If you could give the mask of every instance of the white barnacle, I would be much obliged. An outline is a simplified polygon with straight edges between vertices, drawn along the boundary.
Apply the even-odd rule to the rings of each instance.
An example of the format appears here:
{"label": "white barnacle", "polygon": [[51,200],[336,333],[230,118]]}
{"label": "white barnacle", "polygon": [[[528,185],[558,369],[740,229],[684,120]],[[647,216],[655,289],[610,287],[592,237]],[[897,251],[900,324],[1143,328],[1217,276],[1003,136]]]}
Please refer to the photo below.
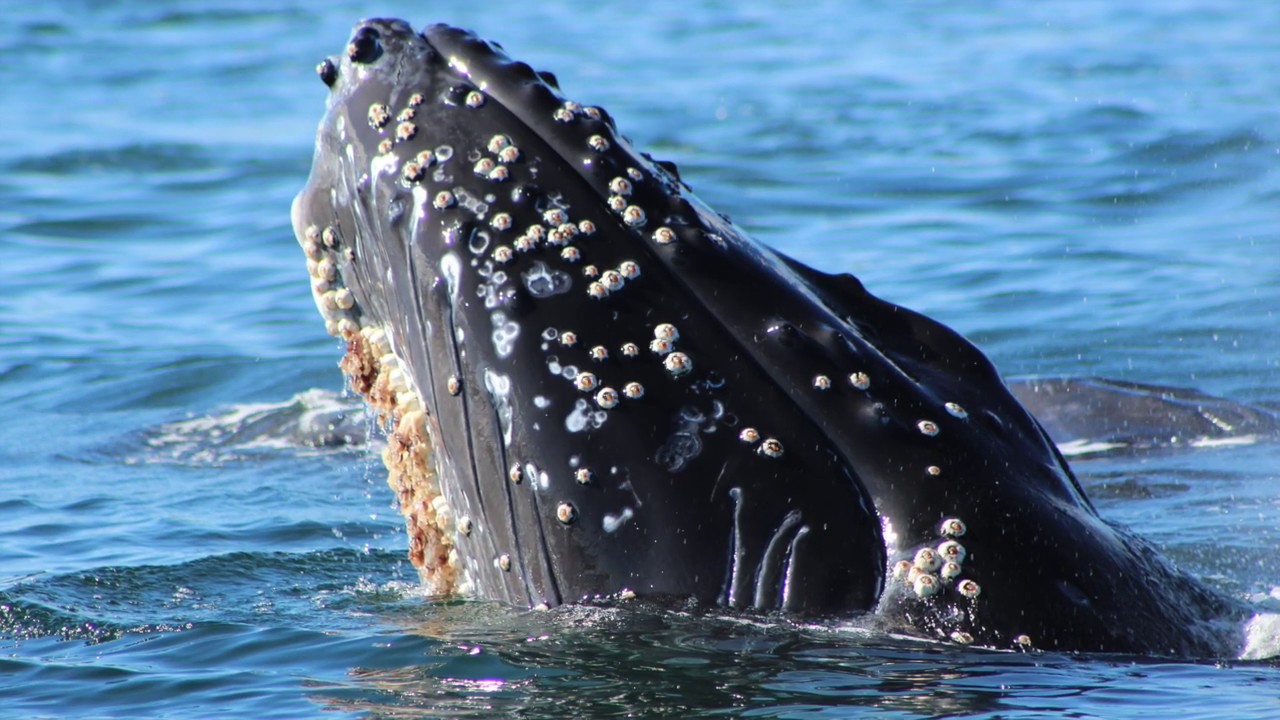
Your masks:
{"label": "white barnacle", "polygon": [[598,406],[606,410],[615,408],[619,401],[618,392],[610,387],[603,387],[595,394],[595,400]]}
{"label": "white barnacle", "polygon": [[368,122],[373,129],[381,129],[387,124],[391,116],[390,110],[387,105],[380,103],[374,103],[369,107],[368,116]]}
{"label": "white barnacle", "polygon": [[350,310],[355,304],[354,298],[351,292],[348,288],[340,288],[334,292],[334,301],[337,307],[342,310]]}
{"label": "white barnacle", "polygon": [[642,172],[638,169],[634,167],[628,167],[627,172],[628,176],[635,181],[641,181],[644,176]]}
{"label": "white barnacle", "polygon": [[583,275],[588,278],[595,278],[599,276],[599,271],[596,265],[587,265],[583,267]]}
{"label": "white barnacle", "polygon": [[970,599],[974,599],[978,597],[981,592],[980,586],[972,580],[965,579],[959,581],[956,586],[957,591],[964,597]]}
{"label": "white barnacle", "polygon": [[536,241],[527,235],[523,235],[513,240],[513,247],[518,251],[523,253],[533,250],[536,246]]}
{"label": "white barnacle", "polygon": [[585,485],[590,484],[594,478],[592,471],[588,468],[582,467],[575,470],[575,480],[578,484]]}
{"label": "white barnacle", "polygon": [[763,456],[776,459],[782,457],[784,450],[782,443],[775,438],[770,437],[763,440],[757,448],[757,452]]}
{"label": "white barnacle", "polygon": [[940,476],[942,472],[941,468],[939,466],[931,465],[926,467],[926,473],[932,476]]}
{"label": "white barnacle", "polygon": [[509,555],[504,553],[495,558],[494,563],[496,567],[504,572],[510,571],[511,567],[511,559]]}
{"label": "white barnacle", "polygon": [[402,177],[407,182],[416,182],[422,179],[425,173],[425,168],[420,164],[416,162],[407,162],[402,167]]}
{"label": "white barnacle", "polygon": [[336,246],[337,242],[337,232],[333,226],[326,226],[321,233],[321,240],[326,247],[332,248]]}
{"label": "white barnacle", "polygon": [[672,352],[674,348],[671,342],[661,338],[656,338],[652,340],[651,339],[649,347],[650,351],[661,356],[664,356]]}
{"label": "white barnacle", "polygon": [[561,251],[561,258],[568,262],[578,262],[581,258],[581,254],[577,247],[568,246]]}
{"label": "white barnacle", "polygon": [[590,392],[596,389],[598,385],[597,376],[590,372],[579,372],[574,379],[574,383],[577,389],[582,392]]}
{"label": "white barnacle", "polygon": [[640,275],[640,267],[635,261],[627,260],[619,264],[618,271],[626,280],[636,280]]}
{"label": "white barnacle", "polygon": [[553,113],[553,117],[556,121],[565,123],[574,121],[574,114],[569,110],[563,107],[559,107]]}
{"label": "white barnacle", "polygon": [[455,375],[451,375],[447,378],[446,385],[446,389],[450,396],[456,396],[460,394],[462,388],[460,379]]}
{"label": "white barnacle", "polygon": [[562,208],[552,208],[547,210],[543,214],[543,220],[548,226],[557,227],[568,221],[568,215]]}
{"label": "white barnacle", "polygon": [[622,289],[625,284],[625,280],[621,273],[614,270],[607,270],[602,273],[600,281],[609,292],[616,292]]}
{"label": "white barnacle", "polygon": [[966,524],[960,518],[946,518],[941,523],[939,532],[942,536],[949,537],[960,537],[966,534],[967,528]]}
{"label": "white barnacle", "polygon": [[603,112],[599,107],[591,106],[582,107],[582,113],[594,120],[601,120],[603,116]]}
{"label": "white barnacle", "polygon": [[568,347],[575,345],[577,342],[577,335],[572,331],[566,330],[559,333],[559,341],[561,345]]}
{"label": "white barnacle", "polygon": [[948,413],[957,418],[963,419],[968,417],[968,413],[963,407],[956,403],[952,402],[947,402],[944,406]]}
{"label": "white barnacle", "polygon": [[913,590],[916,595],[921,598],[927,598],[936,595],[941,589],[941,585],[937,578],[933,575],[928,573],[921,573],[914,578],[913,583]]}
{"label": "white barnacle", "polygon": [[493,182],[503,182],[510,178],[510,170],[504,166],[497,166],[490,171],[487,176],[487,179]]}
{"label": "white barnacle", "polygon": [[665,340],[669,342],[674,342],[679,339],[679,333],[676,327],[670,323],[659,323],[654,330],[654,335],[656,339]]}
{"label": "white barnacle", "polygon": [[511,146],[511,141],[508,136],[501,134],[493,135],[487,144],[488,152],[496,154],[508,147]]}
{"label": "white barnacle", "polygon": [[477,91],[470,91],[465,99],[465,104],[470,108],[475,109],[485,105],[485,96],[481,93]]}
{"label": "white barnacle", "polygon": [[610,195],[606,202],[609,208],[615,212],[621,212],[626,208],[627,204],[626,198],[619,195]]}
{"label": "white barnacle", "polygon": [[616,177],[609,182],[609,189],[611,193],[621,196],[629,196],[632,191],[632,185],[626,178]]}
{"label": "white barnacle", "polygon": [[974,637],[969,633],[964,631],[956,630],[950,633],[950,637],[953,642],[966,645],[974,643]]}
{"label": "white barnacle", "polygon": [[579,232],[585,236],[590,236],[596,232],[596,225],[590,220],[584,219],[578,223]]}
{"label": "white barnacle", "polygon": [[597,152],[605,152],[610,148],[610,144],[607,139],[600,135],[596,134],[591,136],[587,139],[587,144],[590,149]]}
{"label": "white barnacle", "polygon": [[494,215],[490,222],[490,226],[496,230],[501,231],[509,230],[513,225],[513,220],[510,214],[503,212]]}
{"label": "white barnacle", "polygon": [[478,176],[487,176],[497,165],[494,160],[487,158],[482,158],[477,161],[473,167],[473,173]]}
{"label": "white barnacle", "polygon": [[651,237],[657,244],[664,245],[673,243],[677,239],[675,232],[669,227],[663,226],[656,229]]}
{"label": "white barnacle", "polygon": [[634,227],[642,227],[646,222],[646,215],[643,209],[635,205],[628,205],[622,212],[622,220],[628,225]]}
{"label": "white barnacle", "polygon": [[645,391],[643,386],[638,382],[633,381],[627,383],[623,389],[624,396],[629,399],[639,399],[643,397]]}
{"label": "white barnacle", "polygon": [[620,352],[625,357],[637,357],[639,354],[639,347],[634,343],[628,342],[620,345]]}
{"label": "white barnacle", "polygon": [[516,162],[520,156],[520,151],[516,146],[512,145],[502,149],[502,150],[497,153],[498,161],[505,164],[510,164]]}
{"label": "white barnacle", "polygon": [[942,564],[942,560],[936,550],[926,547],[917,551],[914,557],[914,565],[925,572],[931,573],[940,568]]}
{"label": "white barnacle", "polygon": [[416,115],[416,111],[411,107],[406,107],[398,114],[396,118],[398,122],[406,122],[414,119]]}
{"label": "white barnacle", "polygon": [[760,441],[761,437],[759,432],[753,427],[745,427],[739,434],[739,439],[744,442],[753,445]]}
{"label": "white barnacle", "polygon": [[572,524],[576,521],[578,514],[574,505],[568,502],[562,502],[557,505],[556,514],[556,518],[561,524],[568,525]]}
{"label": "white barnacle", "polygon": [[609,295],[608,289],[599,281],[592,281],[587,288],[587,294],[594,299],[602,299]]}
{"label": "white barnacle", "polygon": [[966,557],[967,553],[966,549],[960,543],[953,540],[947,540],[937,546],[937,552],[944,560],[951,561],[958,563],[963,563]]}
{"label": "white barnacle", "polygon": [[509,263],[514,257],[514,252],[510,246],[500,245],[494,248],[492,255],[494,261],[503,264]]}
{"label": "white barnacle", "polygon": [[822,374],[815,375],[812,381],[812,386],[816,389],[822,391],[829,390],[832,386],[830,378]]}
{"label": "white barnacle", "polygon": [[468,516],[464,516],[459,519],[457,527],[459,531],[465,536],[470,536],[473,529],[473,522]]}
{"label": "white barnacle", "polygon": [[666,356],[663,362],[666,369],[674,376],[680,376],[691,372],[693,368],[692,360],[685,353],[679,352],[672,352]]}
{"label": "white barnacle", "polygon": [[958,577],[962,571],[962,567],[959,562],[949,561],[944,563],[940,571],[940,575],[943,580],[952,580]]}
{"label": "white barnacle", "polygon": [[445,209],[453,206],[457,202],[452,192],[444,190],[437,193],[433,200],[433,206],[438,209]]}
{"label": "white barnacle", "polygon": [[523,472],[520,466],[518,465],[513,465],[509,471],[509,478],[513,484],[520,484],[523,479]]}
{"label": "white barnacle", "polygon": [[853,387],[860,390],[866,390],[870,387],[871,381],[869,376],[864,372],[858,372],[850,373],[849,380]]}
{"label": "white barnacle", "polygon": [[940,430],[939,426],[935,422],[928,420],[921,420],[917,422],[917,427],[921,433],[927,436],[936,436]]}
{"label": "white barnacle", "polygon": [[590,349],[589,354],[592,360],[598,361],[602,361],[607,359],[609,355],[607,348],[601,345],[597,345]]}
{"label": "white barnacle", "polygon": [[901,560],[894,564],[891,574],[892,579],[903,582],[907,581],[911,570],[914,567],[912,562],[908,560]]}
{"label": "white barnacle", "polygon": [[414,161],[424,168],[434,165],[436,158],[434,152],[428,148],[418,153]]}
{"label": "white barnacle", "polygon": [[413,138],[416,134],[417,129],[415,124],[411,122],[400,122],[396,128],[396,140],[399,142],[404,142]]}
{"label": "white barnacle", "polygon": [[408,99],[407,103],[409,107],[417,107],[422,105],[425,99],[421,93],[413,93]]}

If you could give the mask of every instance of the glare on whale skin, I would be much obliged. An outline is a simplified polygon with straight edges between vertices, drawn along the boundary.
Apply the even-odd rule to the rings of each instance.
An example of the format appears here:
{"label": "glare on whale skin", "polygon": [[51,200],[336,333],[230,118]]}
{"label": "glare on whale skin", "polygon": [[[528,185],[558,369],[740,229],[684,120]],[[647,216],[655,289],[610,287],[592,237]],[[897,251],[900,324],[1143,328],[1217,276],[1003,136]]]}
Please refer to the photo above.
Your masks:
{"label": "glare on whale skin", "polygon": [[1198,625],[1236,609],[1173,568],[1143,541],[1100,520],[1042,429],[1009,393],[982,352],[940,323],[873,297],[851,275],[827,276],[762,247],[695,198],[672,166],[634,151],[604,110],[564,99],[554,81],[467,32],[436,25],[417,35],[403,21],[371,20],[358,24],[343,56],[320,63],[319,74],[331,91],[308,184],[294,203],[293,218],[326,328],[349,343],[342,368],[392,428],[384,458],[408,524],[411,556],[431,588],[537,607],[606,594],[694,597],[730,607],[824,614],[879,613],[892,623],[928,636],[987,645],[1208,655],[1232,651]]}

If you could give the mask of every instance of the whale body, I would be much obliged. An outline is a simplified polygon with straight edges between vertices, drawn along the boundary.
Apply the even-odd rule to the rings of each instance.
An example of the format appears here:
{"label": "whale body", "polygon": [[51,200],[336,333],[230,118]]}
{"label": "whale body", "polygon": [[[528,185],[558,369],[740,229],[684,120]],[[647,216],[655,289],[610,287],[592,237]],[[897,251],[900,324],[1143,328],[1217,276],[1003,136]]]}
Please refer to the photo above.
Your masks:
{"label": "whale body", "polygon": [[293,221],[327,330],[347,342],[343,370],[390,428],[384,457],[408,527],[411,557],[432,589],[532,607],[603,597],[691,598],[732,609],[828,616],[874,615],[892,628],[938,639],[996,647],[1208,656],[1234,654],[1239,648],[1213,624],[1244,610],[1173,566],[1143,539],[1100,518],[1044,429],[1010,393],[994,366],[971,342],[934,320],[871,295],[854,276],[821,273],[758,243],[697,199],[674,166],[634,149],[605,110],[566,99],[554,80],[467,31],[439,24],[417,33],[404,21],[375,19],[358,23],[344,52],[317,68],[330,91],[308,182],[293,204]]}

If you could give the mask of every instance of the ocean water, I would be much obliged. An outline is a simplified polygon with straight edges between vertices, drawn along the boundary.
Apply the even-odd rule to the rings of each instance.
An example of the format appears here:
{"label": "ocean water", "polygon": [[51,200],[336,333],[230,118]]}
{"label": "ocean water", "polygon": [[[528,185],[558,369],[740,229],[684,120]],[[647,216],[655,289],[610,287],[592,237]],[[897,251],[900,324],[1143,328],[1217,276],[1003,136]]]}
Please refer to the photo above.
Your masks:
{"label": "ocean water", "polygon": [[[318,59],[340,51],[355,20],[379,14],[470,26],[536,67],[554,71],[571,97],[607,107],[638,147],[675,162],[700,196],[763,240],[821,269],[854,272],[877,294],[941,319],[975,340],[1009,376],[1085,375],[1189,387],[1254,405],[1280,402],[1280,4],[1239,0],[844,3],[691,2],[654,8],[597,2],[54,2],[7,7],[0,29],[0,506],[0,717],[484,717],[1280,718],[1280,664],[1266,660],[1175,661],[1156,658],[1003,653],[905,640],[854,629],[728,618],[709,609],[565,608],[542,614],[422,595],[376,454],[361,444],[313,448],[288,433],[286,420],[342,389],[338,343],[324,334],[289,224],[288,204],[305,179],[326,91],[312,71]],[[1182,566],[1266,611],[1280,612],[1280,443],[1082,457],[1074,465],[1102,514],[1149,536]]]}

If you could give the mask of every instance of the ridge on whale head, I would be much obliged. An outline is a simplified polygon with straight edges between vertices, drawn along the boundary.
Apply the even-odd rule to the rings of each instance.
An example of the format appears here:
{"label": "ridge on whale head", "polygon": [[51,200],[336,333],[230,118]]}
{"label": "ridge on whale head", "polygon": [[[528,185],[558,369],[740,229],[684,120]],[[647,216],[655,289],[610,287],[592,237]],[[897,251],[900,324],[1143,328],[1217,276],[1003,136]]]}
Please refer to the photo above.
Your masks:
{"label": "ridge on whale head", "polygon": [[375,19],[358,23],[344,54],[318,66],[330,93],[308,182],[293,204],[293,222],[328,331],[348,342],[342,368],[392,428],[385,459],[410,531],[410,555],[431,587],[531,607],[605,595],[692,597],[729,607],[828,615],[877,612],[891,625],[924,635],[991,646],[1200,655],[1233,654],[1234,643],[1206,626],[1240,610],[1174,568],[1145,542],[1101,520],[1040,425],[1012,398],[989,360],[954,330],[869,294],[855,277],[817,272],[755,242],[695,198],[674,167],[633,149],[604,110],[567,100],[554,81],[466,31],[438,24],[417,35],[404,21]]}

